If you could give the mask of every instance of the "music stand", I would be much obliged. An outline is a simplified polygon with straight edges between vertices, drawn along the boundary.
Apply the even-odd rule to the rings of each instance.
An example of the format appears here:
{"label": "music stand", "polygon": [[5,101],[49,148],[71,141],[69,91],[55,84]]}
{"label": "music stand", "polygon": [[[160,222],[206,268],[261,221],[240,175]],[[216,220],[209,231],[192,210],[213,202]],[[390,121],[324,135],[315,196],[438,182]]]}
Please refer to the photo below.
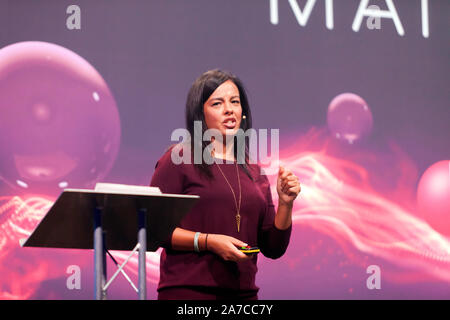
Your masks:
{"label": "music stand", "polygon": [[22,246],[29,247],[39,247],[85,249],[94,249],[95,299],[106,299],[107,288],[112,281],[128,260],[124,262],[110,281],[106,284],[106,256],[107,250],[133,250],[130,256],[139,249],[138,266],[138,290],[133,286],[138,293],[139,299],[146,300],[146,251],[155,251],[165,242],[182,219],[190,210],[199,197],[194,195],[161,194],[154,194],[115,192],[109,192],[79,189],[66,189],[59,197],[37,227]]}

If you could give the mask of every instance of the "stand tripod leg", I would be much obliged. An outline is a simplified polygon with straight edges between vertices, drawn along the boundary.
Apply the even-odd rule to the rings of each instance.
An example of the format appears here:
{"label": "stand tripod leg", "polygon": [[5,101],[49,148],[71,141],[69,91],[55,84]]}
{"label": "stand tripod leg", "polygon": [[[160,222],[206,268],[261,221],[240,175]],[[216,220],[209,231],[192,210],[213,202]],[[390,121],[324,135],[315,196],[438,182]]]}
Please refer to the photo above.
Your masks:
{"label": "stand tripod leg", "polygon": [[138,282],[139,280],[138,288],[139,300],[146,300],[146,248],[147,240],[146,221],[147,209],[140,209],[138,213],[138,240],[139,246],[138,269]]}
{"label": "stand tripod leg", "polygon": [[96,206],[94,214],[94,268],[95,286],[94,291],[96,300],[106,300],[106,291],[103,289],[105,285],[106,281],[106,250],[104,240],[104,235],[101,221],[102,209]]}

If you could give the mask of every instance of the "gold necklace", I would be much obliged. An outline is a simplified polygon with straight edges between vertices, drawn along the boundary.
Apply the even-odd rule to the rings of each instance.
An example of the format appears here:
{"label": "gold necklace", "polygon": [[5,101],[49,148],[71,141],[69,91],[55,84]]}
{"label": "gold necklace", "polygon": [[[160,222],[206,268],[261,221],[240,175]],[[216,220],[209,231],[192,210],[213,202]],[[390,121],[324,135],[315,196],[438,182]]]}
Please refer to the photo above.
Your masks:
{"label": "gold necklace", "polygon": [[240,214],[241,200],[241,187],[239,175],[238,166],[236,161],[236,170],[238,179],[239,191],[239,206],[236,199],[235,193],[231,185],[226,177],[223,172],[219,165],[214,161],[222,174],[224,178],[231,190],[234,199],[237,212],[236,216],[237,230],[239,233],[240,229],[240,224],[241,218]]}

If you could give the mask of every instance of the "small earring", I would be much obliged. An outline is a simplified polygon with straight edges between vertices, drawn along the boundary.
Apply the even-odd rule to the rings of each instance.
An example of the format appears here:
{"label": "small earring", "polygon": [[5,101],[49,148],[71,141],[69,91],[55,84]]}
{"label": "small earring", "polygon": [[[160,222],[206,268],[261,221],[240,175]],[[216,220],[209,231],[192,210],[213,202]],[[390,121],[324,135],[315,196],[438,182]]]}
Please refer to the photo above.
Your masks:
{"label": "small earring", "polygon": [[246,116],[244,115],[243,114],[242,119],[246,119]]}

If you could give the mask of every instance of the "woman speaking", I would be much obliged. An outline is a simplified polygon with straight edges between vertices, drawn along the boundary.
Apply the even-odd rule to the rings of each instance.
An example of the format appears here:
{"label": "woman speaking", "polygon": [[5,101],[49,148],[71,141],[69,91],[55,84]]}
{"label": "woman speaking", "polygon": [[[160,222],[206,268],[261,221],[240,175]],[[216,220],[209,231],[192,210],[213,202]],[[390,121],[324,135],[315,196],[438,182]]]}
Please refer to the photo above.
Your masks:
{"label": "woman speaking", "polygon": [[[213,160],[211,164],[194,162],[174,164],[171,155],[174,146],[170,147],[157,163],[150,185],[159,187],[162,192],[167,193],[200,195],[198,201],[173,232],[163,247],[160,264],[160,281],[158,287],[158,299],[257,299],[258,288],[255,284],[255,277],[257,270],[257,253],[245,252],[244,247],[257,247],[264,256],[274,259],[281,257],[287,249],[292,227],[292,212],[293,202],[301,190],[298,178],[288,170],[280,166],[277,182],[278,204],[276,212],[272,200],[269,182],[257,164],[250,164],[247,143],[244,150],[237,150],[240,145],[230,138],[241,128],[244,132],[251,127],[251,113],[246,93],[241,81],[230,73],[218,70],[204,72],[193,84],[188,95],[186,105],[186,128],[194,138],[194,123],[200,120],[203,132],[209,129],[216,129],[224,138],[204,142],[202,138],[190,140],[190,151],[193,158],[195,148],[201,147],[202,155],[207,146]],[[238,161],[240,151],[245,155],[245,161]]]}

